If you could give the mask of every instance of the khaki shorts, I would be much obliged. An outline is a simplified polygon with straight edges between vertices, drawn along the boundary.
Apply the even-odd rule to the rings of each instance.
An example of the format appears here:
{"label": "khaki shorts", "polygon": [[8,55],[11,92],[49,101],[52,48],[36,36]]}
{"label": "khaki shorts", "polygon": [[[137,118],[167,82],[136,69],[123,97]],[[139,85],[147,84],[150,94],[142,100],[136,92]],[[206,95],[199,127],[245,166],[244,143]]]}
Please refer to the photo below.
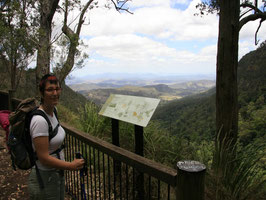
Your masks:
{"label": "khaki shorts", "polygon": [[32,168],[32,170],[29,176],[28,183],[29,195],[31,200],[64,200],[65,190],[65,180],[64,176],[62,176],[58,170],[54,170],[50,171],[39,170],[40,172],[41,177],[44,184],[44,188],[42,190],[40,187],[35,168]]}

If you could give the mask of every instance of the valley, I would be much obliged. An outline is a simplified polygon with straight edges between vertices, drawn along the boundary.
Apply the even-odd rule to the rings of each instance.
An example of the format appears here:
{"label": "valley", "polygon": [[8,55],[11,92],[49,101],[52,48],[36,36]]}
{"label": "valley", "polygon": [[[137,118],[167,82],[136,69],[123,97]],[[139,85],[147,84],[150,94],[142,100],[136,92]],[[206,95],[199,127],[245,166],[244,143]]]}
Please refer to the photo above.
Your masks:
{"label": "valley", "polygon": [[163,102],[171,101],[171,100],[183,98],[183,97],[204,92],[211,88],[215,87],[215,80],[184,80],[162,80],[150,79],[142,80],[136,79],[130,78],[132,79],[113,79],[101,80],[72,84],[69,85],[70,88],[86,97],[88,99],[99,105],[104,104],[107,98],[112,94],[120,94],[127,95],[148,97],[155,98],[159,98]]}

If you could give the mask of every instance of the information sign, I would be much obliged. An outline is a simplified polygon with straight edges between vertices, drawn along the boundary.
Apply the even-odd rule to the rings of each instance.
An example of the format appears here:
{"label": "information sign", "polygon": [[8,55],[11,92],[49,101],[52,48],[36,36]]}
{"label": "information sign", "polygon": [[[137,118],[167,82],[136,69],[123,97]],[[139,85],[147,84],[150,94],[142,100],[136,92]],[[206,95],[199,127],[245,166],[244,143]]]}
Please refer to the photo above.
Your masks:
{"label": "information sign", "polygon": [[160,99],[151,98],[145,97],[130,96],[126,95],[111,94],[103,106],[99,113],[101,115],[112,118],[130,123],[144,127],[146,127],[160,101]]}

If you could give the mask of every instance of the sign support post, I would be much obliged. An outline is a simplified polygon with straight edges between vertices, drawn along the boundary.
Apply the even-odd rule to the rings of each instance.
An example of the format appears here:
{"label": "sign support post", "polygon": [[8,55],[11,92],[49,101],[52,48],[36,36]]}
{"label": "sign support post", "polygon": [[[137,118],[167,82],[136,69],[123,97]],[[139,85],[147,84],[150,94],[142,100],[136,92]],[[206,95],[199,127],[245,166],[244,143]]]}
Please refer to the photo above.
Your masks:
{"label": "sign support post", "polygon": [[[127,122],[136,125],[134,126],[135,138],[135,153],[141,156],[144,156],[144,149],[143,147],[144,143],[143,132],[143,127],[146,127],[150,119],[159,103],[160,100],[152,98],[131,96],[125,95],[114,95],[112,93],[103,106],[99,113],[101,115],[112,118],[112,143],[117,146],[120,146],[119,141],[119,120]],[[136,181],[136,188],[134,196],[138,200],[144,200],[144,174],[137,170],[134,178]],[[121,163],[114,160],[114,179],[120,173],[121,167]]]}

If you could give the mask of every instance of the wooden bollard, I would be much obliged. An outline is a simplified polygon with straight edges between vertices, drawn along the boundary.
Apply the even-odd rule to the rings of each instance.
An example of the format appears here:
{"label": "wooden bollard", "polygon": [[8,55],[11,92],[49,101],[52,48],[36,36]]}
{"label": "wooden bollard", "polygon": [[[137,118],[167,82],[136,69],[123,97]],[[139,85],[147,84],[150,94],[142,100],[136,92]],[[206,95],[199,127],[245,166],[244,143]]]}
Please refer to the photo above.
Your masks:
{"label": "wooden bollard", "polygon": [[204,200],[204,183],[206,168],[206,166],[197,161],[188,160],[186,161],[179,161],[177,164],[177,176],[176,199],[181,200]]}

